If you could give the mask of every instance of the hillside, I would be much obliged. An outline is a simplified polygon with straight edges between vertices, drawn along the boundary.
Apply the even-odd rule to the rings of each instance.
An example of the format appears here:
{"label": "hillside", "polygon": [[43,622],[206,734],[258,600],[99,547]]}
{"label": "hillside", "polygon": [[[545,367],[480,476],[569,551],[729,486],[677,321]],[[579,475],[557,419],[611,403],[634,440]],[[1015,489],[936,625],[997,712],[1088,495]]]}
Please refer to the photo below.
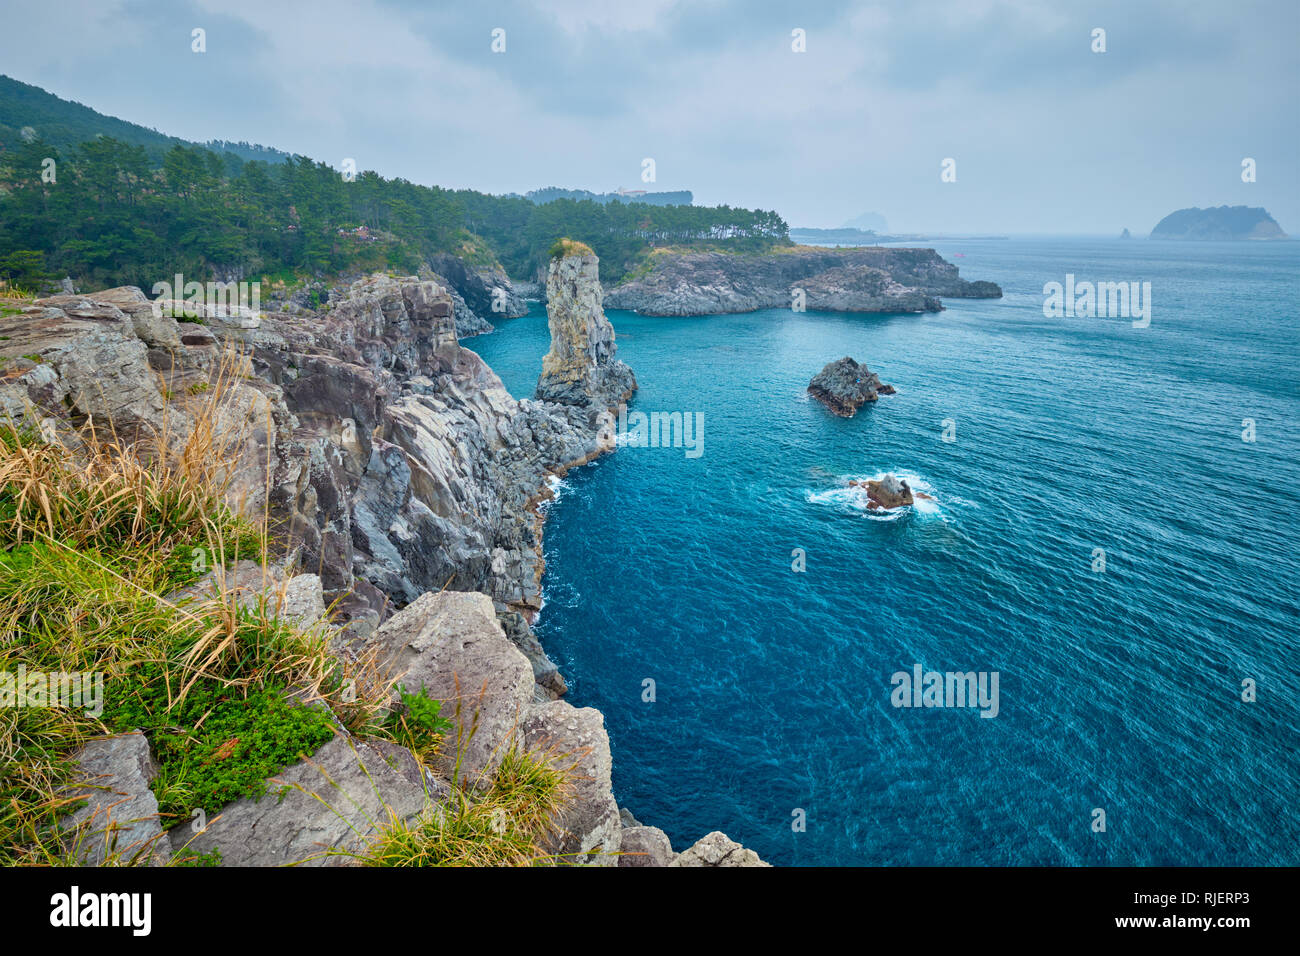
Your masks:
{"label": "hillside", "polygon": [[[348,181],[328,164],[242,144],[217,149],[194,145],[56,98],[38,88],[5,78],[0,96],[5,148],[0,153],[0,278],[26,287],[67,275],[83,286],[130,284],[145,287],[179,272],[199,281],[251,276],[300,280],[388,270],[416,273],[438,254],[462,255],[477,268],[501,269],[518,278],[538,278],[552,243],[565,235],[587,243],[599,252],[602,281],[616,281],[639,265],[648,249],[669,243],[754,250],[787,240],[787,224],[773,211],[564,198],[538,203],[529,199],[419,185],[364,170]],[[42,177],[47,158],[57,159],[57,185]]]}
{"label": "hillside", "polygon": [[36,86],[0,74],[0,153],[16,149],[23,140],[24,127],[61,152],[101,136],[144,148],[151,161],[158,163],[171,147],[201,145],[218,152],[231,154],[245,160],[286,161],[291,154],[255,144],[219,141],[197,144],[130,122],[102,114],[81,104],[58,97]]}

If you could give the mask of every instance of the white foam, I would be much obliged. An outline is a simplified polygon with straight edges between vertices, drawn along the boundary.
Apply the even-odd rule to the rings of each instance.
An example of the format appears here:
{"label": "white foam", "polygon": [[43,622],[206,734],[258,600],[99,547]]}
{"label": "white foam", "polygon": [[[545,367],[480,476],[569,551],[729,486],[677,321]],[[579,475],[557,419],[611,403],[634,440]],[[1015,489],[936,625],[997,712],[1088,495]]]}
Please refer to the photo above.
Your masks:
{"label": "white foam", "polygon": [[[817,491],[809,490],[804,493],[809,503],[829,505],[861,513],[872,520],[894,521],[910,512],[925,516],[943,516],[943,511],[932,484],[920,475],[906,470],[896,470],[892,472],[883,471],[872,474],[845,475],[840,478],[841,484],[836,487]],[[891,509],[869,508],[870,500],[865,488],[849,486],[849,482],[881,481],[887,474],[892,474],[907,483],[914,493],[922,493],[931,497],[927,498],[914,497],[913,505]]]}

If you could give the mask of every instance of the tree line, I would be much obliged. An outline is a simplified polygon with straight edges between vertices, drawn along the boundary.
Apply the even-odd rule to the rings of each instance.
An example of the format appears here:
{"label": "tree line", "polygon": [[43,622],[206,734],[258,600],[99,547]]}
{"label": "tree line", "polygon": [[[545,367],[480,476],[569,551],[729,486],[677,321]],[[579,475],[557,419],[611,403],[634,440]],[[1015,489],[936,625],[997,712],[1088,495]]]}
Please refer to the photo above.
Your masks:
{"label": "tree line", "polygon": [[195,146],[175,145],[157,162],[143,146],[101,136],[64,153],[38,138],[8,146],[0,156],[0,277],[27,286],[68,274],[85,286],[133,284],[145,287],[179,271],[198,280],[311,274],[317,276],[388,269],[414,273],[430,255],[445,252],[464,255],[479,266],[495,257],[513,277],[531,277],[539,271],[553,242],[564,235],[588,243],[601,257],[602,280],[617,281],[654,246],[711,244],[727,248],[755,249],[789,241],[787,224],[774,212],[726,207],[670,206],[563,199],[540,205],[526,199],[423,186],[366,171],[349,178],[327,165],[302,156],[269,163]]}

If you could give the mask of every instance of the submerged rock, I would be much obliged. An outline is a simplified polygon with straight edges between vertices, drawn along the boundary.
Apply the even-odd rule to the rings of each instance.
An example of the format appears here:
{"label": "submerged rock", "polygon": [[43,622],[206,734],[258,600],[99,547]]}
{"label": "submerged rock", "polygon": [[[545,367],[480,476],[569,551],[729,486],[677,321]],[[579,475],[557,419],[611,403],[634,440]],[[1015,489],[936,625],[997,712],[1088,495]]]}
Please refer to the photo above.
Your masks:
{"label": "submerged rock", "polygon": [[885,384],[866,366],[849,357],[845,357],[828,364],[812,379],[807,389],[810,394],[834,413],[842,417],[852,417],[864,403],[877,401],[880,394],[890,395],[896,392],[893,386]]}

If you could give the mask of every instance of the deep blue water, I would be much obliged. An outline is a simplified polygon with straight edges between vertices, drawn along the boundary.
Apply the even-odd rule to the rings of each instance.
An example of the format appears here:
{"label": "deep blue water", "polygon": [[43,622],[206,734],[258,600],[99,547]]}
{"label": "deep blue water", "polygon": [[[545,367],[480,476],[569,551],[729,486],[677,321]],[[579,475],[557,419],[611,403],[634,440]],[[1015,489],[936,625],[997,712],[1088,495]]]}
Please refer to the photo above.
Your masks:
{"label": "deep blue water", "polygon": [[[1300,244],[1192,244],[1090,240],[1009,240],[936,244],[968,277],[1001,283],[1002,301],[950,301],[935,315],[848,315],[779,311],[675,320],[611,311],[621,353],[641,383],[632,409],[703,413],[704,455],[690,460],[680,448],[626,448],[570,474],[545,526],[546,604],[537,631],[571,685],[570,701],[602,709],[613,744],[615,795],[642,820],[665,829],[678,849],[719,828],[776,864],[1300,864],[1300,572],[1300,362]],[[1068,273],[1087,280],[1151,281],[1154,308],[1147,330],[1122,319],[1043,317],[1043,284]],[[970,709],[897,709],[890,704],[891,675],[919,664],[938,671],[999,671],[1000,713],[991,720]],[[548,338],[541,309],[466,344],[482,353],[517,397],[531,396]],[[864,361],[900,392],[843,421],[805,395],[811,375],[842,354]],[[844,481],[885,471],[907,474],[937,498],[929,511],[867,516]],[[1243,678],[1257,681],[1258,701],[1241,701]],[[792,572],[792,549],[806,549],[806,573]],[[1107,811],[1106,833],[1092,832],[1093,808]],[[1256,420],[1257,442],[1242,441],[1244,418]],[[941,440],[944,419],[956,420],[956,442]],[[1105,573],[1093,572],[1093,549],[1106,550]],[[806,811],[806,833],[791,830],[795,809]],[[657,700],[642,702],[644,679],[654,679]]]}

